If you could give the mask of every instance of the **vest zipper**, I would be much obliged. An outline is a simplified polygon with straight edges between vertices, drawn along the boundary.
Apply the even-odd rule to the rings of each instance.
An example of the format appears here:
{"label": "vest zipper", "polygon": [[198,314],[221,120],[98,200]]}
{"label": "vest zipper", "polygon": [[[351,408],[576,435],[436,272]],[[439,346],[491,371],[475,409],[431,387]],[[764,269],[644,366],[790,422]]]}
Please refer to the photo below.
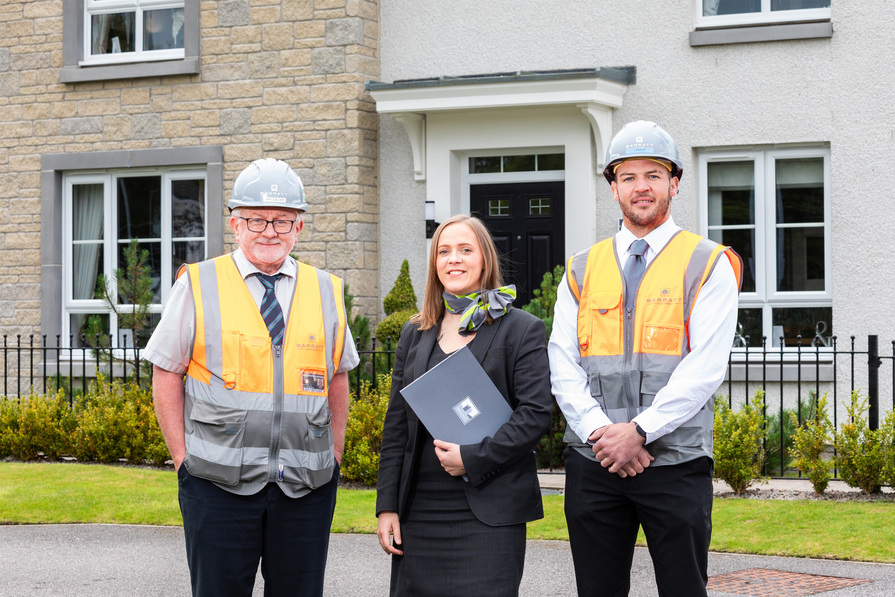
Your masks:
{"label": "vest zipper", "polygon": [[269,456],[270,481],[283,481],[284,467],[278,461],[278,457],[281,429],[282,412],[285,392],[284,385],[283,347],[278,345],[273,347],[273,365],[274,369],[273,390],[273,416],[271,442]]}

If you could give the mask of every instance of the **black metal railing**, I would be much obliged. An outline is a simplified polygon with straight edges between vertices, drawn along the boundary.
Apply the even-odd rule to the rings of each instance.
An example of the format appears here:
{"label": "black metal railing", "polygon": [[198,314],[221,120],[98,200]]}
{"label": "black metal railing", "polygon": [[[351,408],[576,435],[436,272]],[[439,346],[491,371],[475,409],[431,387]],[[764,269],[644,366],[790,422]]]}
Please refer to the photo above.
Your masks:
{"label": "black metal railing", "polygon": [[[750,346],[750,337],[742,337],[730,356],[727,379],[715,395],[719,399],[726,399],[731,406],[749,401],[759,388],[765,392],[766,417],[776,411],[780,428],[780,454],[784,449],[784,417],[789,403],[800,421],[805,400],[827,393],[832,425],[838,430],[843,405],[842,395],[858,390],[868,398],[868,427],[878,429],[881,412],[895,407],[895,341],[890,341],[890,354],[881,354],[878,336],[870,335],[863,351],[856,346],[856,336],[851,336],[847,347],[843,348],[835,336],[823,343],[796,337],[794,341],[781,339],[777,346],[769,346],[765,337],[758,346]],[[52,343],[46,336],[4,335],[2,339],[2,395],[11,398],[62,390],[71,402],[76,394],[85,389],[98,372],[108,379],[127,379],[142,383],[151,383],[151,366],[140,358],[142,347],[126,345],[112,346],[112,337],[68,337],[65,342],[57,335]],[[374,390],[378,388],[378,374],[388,374],[393,366],[395,353],[391,340],[377,344],[375,337],[369,350],[359,351],[362,363],[348,375],[352,390],[358,396],[365,380]],[[780,471],[766,471],[784,477],[784,459],[780,458]],[[881,378],[881,370],[886,364],[890,374]]]}

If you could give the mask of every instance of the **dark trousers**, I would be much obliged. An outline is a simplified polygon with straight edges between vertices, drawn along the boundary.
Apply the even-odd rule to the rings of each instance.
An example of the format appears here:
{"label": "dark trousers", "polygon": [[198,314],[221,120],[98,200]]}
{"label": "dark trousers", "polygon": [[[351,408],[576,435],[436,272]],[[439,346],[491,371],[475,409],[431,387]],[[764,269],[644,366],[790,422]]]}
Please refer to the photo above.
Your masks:
{"label": "dark trousers", "polygon": [[652,466],[634,477],[622,478],[568,447],[565,452],[566,479],[565,509],[579,597],[612,597],[629,595],[632,561],[638,528],[642,525],[654,567],[660,597],[697,597],[706,595],[708,549],[711,536],[712,482],[712,463],[707,457],[673,466]]}
{"label": "dark trousers", "polygon": [[339,474],[338,465],[329,483],[300,498],[288,498],[276,484],[270,484],[252,496],[240,496],[224,491],[208,481],[190,475],[185,466],[181,466],[178,472],[180,506],[184,524],[187,557],[193,597],[251,597],[260,560],[266,597],[295,596],[318,597],[322,595],[331,524],[335,505]]}

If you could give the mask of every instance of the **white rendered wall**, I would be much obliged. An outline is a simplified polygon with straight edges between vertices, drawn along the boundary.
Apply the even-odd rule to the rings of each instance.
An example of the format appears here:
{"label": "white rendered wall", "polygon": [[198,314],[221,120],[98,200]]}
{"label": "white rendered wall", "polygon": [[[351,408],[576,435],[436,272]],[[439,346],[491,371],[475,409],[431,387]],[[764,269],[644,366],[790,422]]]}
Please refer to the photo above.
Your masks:
{"label": "white rendered wall", "polygon": [[[699,231],[694,180],[695,152],[702,148],[761,147],[824,144],[831,148],[833,306],[836,334],[856,335],[862,348],[869,333],[879,334],[883,354],[891,354],[891,340],[895,339],[895,262],[887,242],[895,225],[888,150],[895,146],[891,96],[895,83],[895,44],[888,41],[895,5],[885,0],[832,0],[832,38],[692,47],[688,37],[693,28],[693,0],[574,0],[559,2],[516,0],[421,2],[414,0],[381,0],[381,80],[389,82],[401,79],[519,71],[635,65],[638,79],[625,93],[623,105],[613,115],[613,131],[632,119],[658,120],[677,140],[685,167],[680,196],[673,202],[672,213],[679,225]],[[382,193],[383,293],[389,290],[401,254],[419,251],[422,243],[408,234],[390,235],[386,210],[405,209],[421,214],[424,197],[449,197],[458,178],[444,179],[443,156],[430,157],[429,180],[415,185],[409,182]],[[579,220],[567,232],[569,243],[585,246],[614,231],[619,213],[604,182],[596,178],[592,195],[596,222]],[[382,117],[381,180],[413,180],[408,138],[393,120]],[[481,145],[487,133],[480,131],[466,142]],[[581,134],[590,133],[586,119],[580,117]],[[567,162],[584,159],[567,151]],[[430,118],[430,126],[445,117]]]}

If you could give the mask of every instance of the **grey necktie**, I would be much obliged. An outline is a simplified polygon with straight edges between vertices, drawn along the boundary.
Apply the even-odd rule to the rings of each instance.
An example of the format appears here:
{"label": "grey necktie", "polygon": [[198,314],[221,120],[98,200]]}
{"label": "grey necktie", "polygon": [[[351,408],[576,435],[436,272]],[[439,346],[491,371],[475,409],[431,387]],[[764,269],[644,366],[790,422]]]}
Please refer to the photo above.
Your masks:
{"label": "grey necktie", "polygon": [[269,332],[273,344],[278,346],[282,345],[285,328],[283,312],[277,300],[274,288],[276,281],[281,278],[284,274],[268,275],[261,273],[257,273],[256,275],[261,282],[265,289],[260,308],[261,313]]}
{"label": "grey necktie", "polygon": [[625,307],[629,308],[634,306],[637,289],[645,270],[645,259],[644,255],[649,247],[648,243],[642,239],[637,239],[631,245],[629,249],[629,256],[624,267],[625,289]]}

